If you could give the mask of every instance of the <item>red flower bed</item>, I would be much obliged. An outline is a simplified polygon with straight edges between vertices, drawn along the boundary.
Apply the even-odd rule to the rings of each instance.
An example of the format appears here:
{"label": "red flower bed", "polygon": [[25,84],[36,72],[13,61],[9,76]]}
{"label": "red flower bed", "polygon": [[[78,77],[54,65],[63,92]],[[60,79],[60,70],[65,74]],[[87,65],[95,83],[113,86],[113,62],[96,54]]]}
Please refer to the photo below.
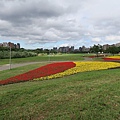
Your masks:
{"label": "red flower bed", "polygon": [[66,70],[76,66],[76,64],[72,62],[57,62],[59,63],[54,63],[46,65],[30,71],[23,74],[18,75],[7,79],[6,80],[2,80],[0,81],[0,85],[4,85],[6,84],[19,82],[24,81],[33,80],[33,79],[47,76],[61,72],[62,72]]}
{"label": "red flower bed", "polygon": [[103,58],[103,60],[108,61],[120,61],[120,59],[118,58]]}
{"label": "red flower bed", "polygon": [[95,58],[97,56],[89,56],[89,58]]}

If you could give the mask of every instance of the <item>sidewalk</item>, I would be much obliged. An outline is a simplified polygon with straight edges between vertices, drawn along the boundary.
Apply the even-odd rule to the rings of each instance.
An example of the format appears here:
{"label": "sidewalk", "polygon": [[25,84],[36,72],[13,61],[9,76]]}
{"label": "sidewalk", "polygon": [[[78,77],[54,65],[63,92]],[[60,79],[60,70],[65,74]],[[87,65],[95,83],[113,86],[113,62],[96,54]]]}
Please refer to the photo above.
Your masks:
{"label": "sidewalk", "polygon": [[[55,61],[44,61],[46,62],[42,61],[44,62],[31,62],[23,63],[15,64],[11,64],[11,69],[14,68],[28,65],[40,63],[51,62],[57,62]],[[4,65],[0,65],[0,71],[6,70],[10,69],[10,64],[6,64]],[[84,61],[92,61],[92,58],[86,57],[84,57]],[[61,61],[56,61],[59,62]]]}
{"label": "sidewalk", "polygon": [[86,57],[84,57],[84,60],[87,61],[92,61],[92,58]]}
{"label": "sidewalk", "polygon": [[[28,65],[33,64],[42,63],[44,62],[30,62],[26,63],[22,63],[16,64],[11,64],[11,69],[14,68]],[[10,69],[10,64],[6,64],[4,65],[0,65],[0,71],[1,71],[5,70]]]}

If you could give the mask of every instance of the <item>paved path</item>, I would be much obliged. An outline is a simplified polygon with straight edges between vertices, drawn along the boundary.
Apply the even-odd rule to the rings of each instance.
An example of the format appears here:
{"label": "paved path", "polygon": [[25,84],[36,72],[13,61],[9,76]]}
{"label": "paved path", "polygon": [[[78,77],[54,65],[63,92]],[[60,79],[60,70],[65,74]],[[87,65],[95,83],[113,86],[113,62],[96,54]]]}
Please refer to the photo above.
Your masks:
{"label": "paved path", "polygon": [[[15,64],[11,64],[11,68],[14,68],[28,65],[32,64],[43,63],[45,62],[29,62],[27,63],[23,63]],[[10,69],[10,64],[6,64],[4,65],[0,65],[0,71],[1,71],[5,70]]]}
{"label": "paved path", "polygon": [[[44,63],[47,62],[45,63],[49,62],[47,61],[43,62],[31,62],[23,63],[15,64],[11,64],[11,69],[14,68],[28,65],[40,63]],[[4,65],[0,65],[0,71],[1,71],[5,70],[10,69],[10,64],[6,64]],[[93,58],[85,57],[84,56],[84,60],[87,61],[91,61],[92,59]],[[56,62],[54,61],[49,61],[52,62]],[[59,62],[60,62],[60,61],[59,60]]]}
{"label": "paved path", "polygon": [[84,60],[87,61],[92,61],[92,58],[86,57],[84,57]]}

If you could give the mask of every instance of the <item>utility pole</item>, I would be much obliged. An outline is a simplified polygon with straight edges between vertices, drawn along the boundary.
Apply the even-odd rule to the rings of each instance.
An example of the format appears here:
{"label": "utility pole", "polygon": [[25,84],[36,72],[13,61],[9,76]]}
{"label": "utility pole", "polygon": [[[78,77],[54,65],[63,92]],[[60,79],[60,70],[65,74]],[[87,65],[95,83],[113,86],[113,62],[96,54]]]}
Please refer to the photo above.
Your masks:
{"label": "utility pole", "polygon": [[10,47],[10,53],[9,64],[9,69],[11,69],[11,45]]}
{"label": "utility pole", "polygon": [[49,49],[49,53],[48,57],[49,55],[49,60],[47,61],[50,61],[50,51]]}

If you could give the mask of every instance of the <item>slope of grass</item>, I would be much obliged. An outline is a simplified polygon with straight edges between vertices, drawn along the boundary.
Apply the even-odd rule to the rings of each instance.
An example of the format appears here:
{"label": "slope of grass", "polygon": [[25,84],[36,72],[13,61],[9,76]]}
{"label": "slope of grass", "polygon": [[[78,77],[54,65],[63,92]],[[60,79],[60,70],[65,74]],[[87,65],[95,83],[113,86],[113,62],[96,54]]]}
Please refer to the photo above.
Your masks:
{"label": "slope of grass", "polygon": [[[77,61],[85,59],[83,57],[84,54],[63,54],[61,55],[47,55],[39,56],[24,58],[16,58],[12,59],[12,63],[14,64],[15,63],[19,63],[30,62],[34,62],[37,61],[35,62],[42,61],[76,61],[77,59]],[[9,64],[9,59],[0,59],[0,65],[7,64]]]}
{"label": "slope of grass", "polygon": [[78,74],[62,78],[50,80],[41,81],[27,82],[13,84],[2,86],[0,86],[0,120],[31,120],[29,119],[36,120],[43,120],[41,119],[48,120],[120,120],[120,69],[113,69],[111,70],[107,70],[97,71],[78,73]]}

